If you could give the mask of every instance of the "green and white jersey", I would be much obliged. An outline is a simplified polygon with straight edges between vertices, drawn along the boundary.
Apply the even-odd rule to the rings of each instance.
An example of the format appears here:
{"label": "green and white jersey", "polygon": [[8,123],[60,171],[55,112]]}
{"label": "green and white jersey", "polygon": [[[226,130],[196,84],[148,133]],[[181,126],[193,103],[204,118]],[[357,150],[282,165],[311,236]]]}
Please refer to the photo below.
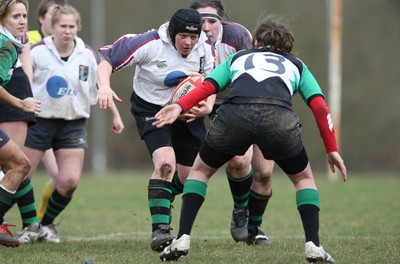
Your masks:
{"label": "green and white jersey", "polygon": [[229,85],[233,86],[225,99],[225,103],[250,103],[281,104],[291,106],[291,98],[295,93],[299,92],[303,100],[308,103],[310,99],[316,95],[323,95],[320,87],[312,74],[301,60],[291,55],[278,52],[270,52],[263,49],[253,49],[239,52],[228,57],[229,58],[216,67],[214,71],[205,78],[217,85],[218,92],[225,90]]}
{"label": "green and white jersey", "polygon": [[12,76],[12,71],[15,64],[18,58],[18,52],[15,46],[11,40],[5,35],[4,34],[0,34],[0,85],[4,86],[8,83]]}

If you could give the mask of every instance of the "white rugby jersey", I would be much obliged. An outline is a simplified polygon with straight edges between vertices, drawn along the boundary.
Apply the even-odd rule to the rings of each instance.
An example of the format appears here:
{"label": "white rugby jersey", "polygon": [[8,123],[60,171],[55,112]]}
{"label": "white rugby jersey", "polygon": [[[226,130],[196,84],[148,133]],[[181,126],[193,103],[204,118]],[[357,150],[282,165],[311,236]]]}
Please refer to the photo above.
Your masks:
{"label": "white rugby jersey", "polygon": [[221,24],[219,36],[215,44],[215,50],[217,57],[218,61],[217,65],[222,62],[226,60],[229,56],[241,50],[248,49],[252,49],[252,37],[250,32],[243,26],[235,22],[223,21]]}
{"label": "white rugby jersey", "polygon": [[187,75],[200,72],[205,76],[209,74],[213,68],[214,60],[210,43],[207,39],[207,36],[202,32],[198,42],[187,57],[183,58],[170,41],[167,34],[169,21],[161,26],[157,31],[152,31],[137,35],[131,34],[123,36],[111,45],[100,48],[100,55],[111,64],[113,71],[118,71],[132,65],[136,65],[135,72],[133,79],[133,89],[137,96],[146,101],[158,105],[163,106],[167,104],[171,98],[173,90],[177,83],[173,87],[169,79],[182,73]]}
{"label": "white rugby jersey", "polygon": [[32,88],[33,96],[42,101],[39,117],[46,118],[58,118],[68,120],[73,120],[83,118],[89,118],[90,114],[90,107],[94,104],[97,93],[96,78],[96,74],[98,61],[95,53],[92,48],[85,44],[79,37],[75,37],[75,47],[73,52],[69,57],[67,61],[62,60],[59,53],[54,44],[51,36],[45,38],[31,47],[31,51],[33,71],[33,79]]}

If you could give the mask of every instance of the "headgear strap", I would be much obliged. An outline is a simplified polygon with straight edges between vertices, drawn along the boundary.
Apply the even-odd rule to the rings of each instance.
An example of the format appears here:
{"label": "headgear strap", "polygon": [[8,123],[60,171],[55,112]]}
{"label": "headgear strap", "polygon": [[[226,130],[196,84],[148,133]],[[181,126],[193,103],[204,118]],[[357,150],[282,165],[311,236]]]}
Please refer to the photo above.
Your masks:
{"label": "headgear strap", "polygon": [[200,13],[201,18],[211,18],[216,19],[220,21],[222,21],[222,19],[218,14],[212,13]]}

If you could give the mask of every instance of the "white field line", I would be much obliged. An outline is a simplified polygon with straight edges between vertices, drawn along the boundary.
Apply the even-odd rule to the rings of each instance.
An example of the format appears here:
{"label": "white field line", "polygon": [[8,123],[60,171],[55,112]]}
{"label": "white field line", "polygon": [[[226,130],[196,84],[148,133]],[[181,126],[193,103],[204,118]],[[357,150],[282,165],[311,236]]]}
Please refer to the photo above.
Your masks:
{"label": "white field line", "polygon": [[[103,234],[92,236],[79,237],[71,236],[63,236],[61,240],[68,241],[93,241],[122,240],[127,239],[132,240],[136,240],[136,239],[140,240],[148,238],[150,242],[150,236],[151,236],[149,232],[116,232],[118,233]],[[400,239],[400,236],[367,236],[350,235],[348,236],[334,236],[337,238],[344,239],[371,240],[380,240],[383,238],[390,240],[396,239]],[[195,240],[209,240],[226,239],[231,238],[230,233],[221,233],[216,235],[206,236],[200,236],[196,235],[192,238]],[[305,237],[302,235],[294,235],[292,236],[279,236],[279,238],[295,239],[301,239]],[[271,240],[275,240],[273,236],[270,236]]]}
{"label": "white field line", "polygon": [[[91,241],[112,240],[116,240],[131,239],[131,240],[147,238],[150,240],[151,234],[148,232],[118,232],[116,233],[104,234],[93,236],[80,237],[68,236],[63,236],[62,239],[68,241]],[[210,236],[196,236],[196,239],[220,239],[229,238],[230,236],[227,232],[226,234],[222,234]]]}

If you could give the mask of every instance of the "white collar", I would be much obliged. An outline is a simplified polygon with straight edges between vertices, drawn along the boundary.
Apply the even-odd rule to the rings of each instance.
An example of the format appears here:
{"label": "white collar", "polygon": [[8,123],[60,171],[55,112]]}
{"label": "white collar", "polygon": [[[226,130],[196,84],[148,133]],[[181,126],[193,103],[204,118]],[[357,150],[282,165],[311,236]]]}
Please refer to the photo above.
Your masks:
{"label": "white collar", "polygon": [[3,34],[9,38],[10,40],[18,49],[22,50],[24,46],[20,41],[21,40],[19,40],[12,35],[5,27],[1,25],[0,28],[0,33]]}

